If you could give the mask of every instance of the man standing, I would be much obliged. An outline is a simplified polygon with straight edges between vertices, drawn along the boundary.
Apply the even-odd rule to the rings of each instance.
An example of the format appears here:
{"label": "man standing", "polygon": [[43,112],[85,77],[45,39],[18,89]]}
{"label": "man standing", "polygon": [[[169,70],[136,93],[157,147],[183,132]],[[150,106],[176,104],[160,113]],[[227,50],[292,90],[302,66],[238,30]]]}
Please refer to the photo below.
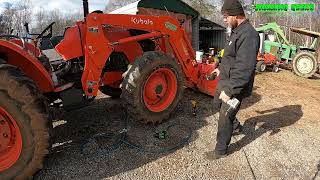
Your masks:
{"label": "man standing", "polygon": [[233,132],[241,130],[241,126],[239,122],[236,118],[236,115],[240,108],[240,104],[236,109],[227,112],[229,107],[227,101],[233,98],[237,98],[241,102],[243,98],[250,96],[252,92],[255,73],[256,59],[260,44],[259,34],[257,32],[245,17],[244,11],[242,6],[238,0],[225,0],[221,10],[224,18],[224,22],[227,23],[228,27],[231,31],[230,37],[229,37],[224,49],[224,55],[218,68],[214,72],[221,76],[216,92],[214,100],[215,109],[216,108],[220,109],[218,124],[217,142],[214,151],[207,153],[208,159],[217,159],[226,156],[228,146],[230,142]]}

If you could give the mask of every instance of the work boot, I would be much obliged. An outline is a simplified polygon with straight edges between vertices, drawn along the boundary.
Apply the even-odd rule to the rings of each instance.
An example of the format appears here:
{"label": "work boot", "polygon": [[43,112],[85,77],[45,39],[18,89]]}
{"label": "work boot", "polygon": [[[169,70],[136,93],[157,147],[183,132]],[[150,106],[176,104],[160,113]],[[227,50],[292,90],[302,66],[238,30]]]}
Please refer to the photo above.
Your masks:
{"label": "work boot", "polygon": [[243,127],[240,123],[237,118],[233,121],[233,131],[232,135],[239,135],[242,131]]}
{"label": "work boot", "polygon": [[210,152],[206,152],[205,155],[208,160],[215,160],[226,157],[228,155],[226,153],[222,154],[224,153],[219,153],[215,151],[208,151]]}

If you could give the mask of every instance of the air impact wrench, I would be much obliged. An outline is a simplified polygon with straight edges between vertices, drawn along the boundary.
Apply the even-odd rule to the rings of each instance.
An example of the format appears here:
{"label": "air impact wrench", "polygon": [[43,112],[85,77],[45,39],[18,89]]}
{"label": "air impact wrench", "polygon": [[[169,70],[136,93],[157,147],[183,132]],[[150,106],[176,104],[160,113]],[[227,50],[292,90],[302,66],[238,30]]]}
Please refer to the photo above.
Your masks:
{"label": "air impact wrench", "polygon": [[240,102],[237,98],[233,98],[229,100],[228,100],[226,104],[229,106],[225,114],[226,117],[227,115],[227,114],[231,112],[233,110],[237,109],[238,105],[239,107]]}
{"label": "air impact wrench", "polygon": [[206,80],[211,80],[209,81],[214,80],[215,80],[216,76],[217,78],[217,73],[215,72],[209,75],[206,75]]}

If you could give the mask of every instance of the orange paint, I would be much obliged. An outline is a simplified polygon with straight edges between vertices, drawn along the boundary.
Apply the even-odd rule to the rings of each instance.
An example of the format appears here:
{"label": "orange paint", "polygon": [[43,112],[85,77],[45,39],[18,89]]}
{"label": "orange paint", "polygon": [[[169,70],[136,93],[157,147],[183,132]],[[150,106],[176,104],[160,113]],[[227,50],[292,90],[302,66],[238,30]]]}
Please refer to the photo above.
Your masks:
{"label": "orange paint", "polygon": [[8,61],[8,63],[13,65],[17,67],[22,70],[25,74],[33,80],[43,93],[49,92],[52,92],[54,88],[53,83],[51,77],[49,73],[37,58],[29,53],[21,47],[21,46],[9,41],[1,40],[0,41],[0,54],[4,54],[6,57]]}

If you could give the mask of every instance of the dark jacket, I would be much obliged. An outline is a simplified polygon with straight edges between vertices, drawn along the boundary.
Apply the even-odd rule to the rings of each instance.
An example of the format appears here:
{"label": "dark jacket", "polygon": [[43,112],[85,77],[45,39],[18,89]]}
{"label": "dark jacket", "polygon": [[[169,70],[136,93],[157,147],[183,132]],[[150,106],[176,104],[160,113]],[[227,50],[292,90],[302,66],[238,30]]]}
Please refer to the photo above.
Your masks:
{"label": "dark jacket", "polygon": [[253,87],[255,73],[255,69],[257,58],[257,54],[259,50],[260,44],[260,39],[258,33],[248,21],[247,19],[236,28],[232,32],[229,38],[226,43],[224,50],[224,55],[219,66],[220,74],[220,80],[218,86],[218,91],[224,91],[230,97],[247,97],[251,95]]}

